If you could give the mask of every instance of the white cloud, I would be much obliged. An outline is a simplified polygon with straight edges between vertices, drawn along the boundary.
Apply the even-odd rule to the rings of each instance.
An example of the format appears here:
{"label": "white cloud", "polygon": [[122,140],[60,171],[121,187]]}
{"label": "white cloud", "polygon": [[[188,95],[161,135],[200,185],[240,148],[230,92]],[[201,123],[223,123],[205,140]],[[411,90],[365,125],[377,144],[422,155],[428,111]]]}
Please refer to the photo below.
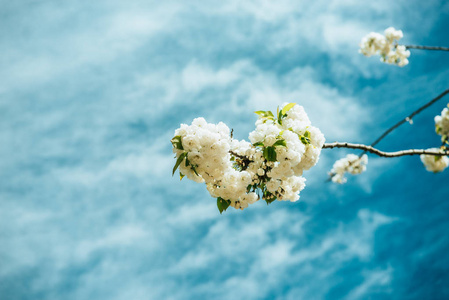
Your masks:
{"label": "white cloud", "polygon": [[[155,3],[141,10],[137,7],[130,6],[124,7],[116,4],[108,5],[108,12],[103,11],[99,14],[85,12],[87,16],[82,22],[74,18],[73,11],[70,5],[59,8],[50,7],[34,9],[27,7],[26,16],[19,25],[30,33],[25,40],[21,34],[14,37],[11,43],[20,43],[26,46],[18,49],[8,48],[4,55],[7,59],[5,67],[1,70],[6,80],[2,82],[2,90],[14,89],[50,83],[54,78],[62,76],[70,76],[84,68],[118,63],[121,56],[127,55],[153,39],[155,35],[163,34],[174,28],[176,18],[181,6],[170,4],[160,5]],[[36,19],[45,18],[53,27],[47,28],[34,26]],[[63,31],[54,30],[61,27],[65,27]],[[67,26],[64,22],[72,22],[71,26]],[[61,18],[54,18],[57,14]]]}
{"label": "white cloud", "polygon": [[[309,67],[295,68],[283,76],[278,76],[273,72],[262,70],[249,61],[238,61],[227,68],[213,69],[209,66],[200,64],[196,62],[188,64],[182,72],[182,80],[185,91],[174,86],[165,86],[168,91],[171,87],[178,92],[174,97],[175,101],[164,101],[163,103],[171,102],[178,103],[182,101],[190,101],[194,106],[199,97],[209,103],[214,103],[214,110],[203,112],[223,115],[223,110],[228,114],[240,114],[244,111],[248,116],[253,111],[263,109],[273,109],[285,102],[296,102],[304,107],[309,114],[314,125],[319,127],[328,138],[346,140],[359,138],[364,125],[370,121],[368,112],[355,97],[342,94],[336,88],[321,82],[319,74]],[[230,99],[222,102],[214,99],[218,93],[220,97]],[[187,92],[195,92],[196,97],[192,95],[188,99],[184,98]],[[214,88],[212,92],[204,94],[210,86]],[[175,84],[180,80],[174,80]],[[173,99],[172,93],[169,98]]]}
{"label": "white cloud", "polygon": [[229,69],[221,69],[216,71],[210,68],[201,65],[196,62],[191,62],[186,66],[182,72],[182,79],[183,87],[188,91],[196,91],[204,89],[210,86],[220,87],[227,86],[234,81],[238,79],[239,63],[235,64]]}
{"label": "white cloud", "polygon": [[[208,234],[176,264],[173,270],[177,274],[186,274],[212,266],[220,266],[223,261],[232,265],[238,262],[247,264],[235,274],[217,270],[216,276],[226,276],[226,289],[219,289],[220,294],[227,299],[235,293],[244,293],[246,299],[257,299],[284,282],[299,282],[304,280],[313,281],[309,290],[319,287],[320,293],[314,296],[318,298],[323,297],[333,286],[333,273],[353,259],[368,260],[373,253],[374,239],[374,234],[379,227],[394,221],[394,219],[365,209],[358,212],[358,219],[349,224],[341,225],[337,228],[330,230],[311,243],[305,241],[302,232],[308,228],[302,216],[292,212],[280,211],[272,212],[268,217],[259,217],[246,221],[240,220],[232,227],[228,220],[218,220],[215,225],[211,227]],[[380,282],[377,275],[369,278],[365,286],[371,286]],[[290,231],[295,222],[299,222],[301,228],[298,234]],[[297,298],[305,295],[297,291]],[[295,271],[290,275],[290,269]],[[390,283],[381,281],[385,285]],[[264,284],[259,284],[262,279]]]}
{"label": "white cloud", "polygon": [[366,297],[373,288],[381,286],[385,286],[391,283],[393,268],[389,267],[388,268],[379,270],[372,270],[365,272],[364,277],[365,277],[364,281],[360,285],[356,287],[349,293],[345,299],[351,300],[354,299],[362,299]]}
{"label": "white cloud", "polygon": [[128,225],[117,228],[113,228],[108,231],[105,236],[97,237],[96,238],[78,242],[75,252],[76,257],[81,260],[85,259],[95,251],[100,250],[106,250],[109,248],[126,247],[135,244],[135,243],[144,239],[148,239],[148,233],[142,228],[138,226],[132,225]]}

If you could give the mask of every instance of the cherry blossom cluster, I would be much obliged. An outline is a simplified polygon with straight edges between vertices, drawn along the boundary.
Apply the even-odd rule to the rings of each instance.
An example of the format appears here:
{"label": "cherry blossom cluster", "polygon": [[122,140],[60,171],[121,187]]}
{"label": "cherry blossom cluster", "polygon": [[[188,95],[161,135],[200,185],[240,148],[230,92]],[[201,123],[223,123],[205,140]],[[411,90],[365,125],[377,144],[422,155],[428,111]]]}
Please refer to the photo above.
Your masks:
{"label": "cherry blossom cluster", "polygon": [[380,60],[385,63],[399,65],[397,66],[403,67],[409,63],[408,58],[410,55],[410,51],[408,51],[404,45],[398,45],[397,41],[403,37],[403,34],[401,30],[397,30],[393,27],[389,27],[384,31],[384,35],[378,33],[372,32],[362,38],[359,52],[368,57],[377,54],[381,56]]}
{"label": "cherry blossom cluster", "polygon": [[366,154],[365,154],[360,157],[354,154],[348,154],[345,158],[340,159],[335,162],[331,171],[329,174],[333,182],[341,184],[345,184],[347,180],[344,175],[347,173],[354,175],[360,174],[366,170],[366,166],[368,162],[368,158]]}
{"label": "cherry blossom cluster", "polygon": [[282,105],[275,115],[270,111],[257,111],[256,129],[249,134],[250,142],[234,139],[229,129],[224,123],[212,124],[208,123],[202,118],[194,119],[191,125],[182,124],[175,132],[175,136],[171,140],[176,158],[173,174],[179,168],[181,180],[184,176],[192,180],[205,183],[208,191],[212,197],[217,198],[217,205],[220,213],[231,206],[237,209],[243,209],[261,199],[269,203],[278,200],[298,201],[299,193],[305,186],[305,179],[302,175],[304,170],[308,170],[317,163],[324,141],[324,137],[320,130],[312,125],[303,107],[292,103]]}

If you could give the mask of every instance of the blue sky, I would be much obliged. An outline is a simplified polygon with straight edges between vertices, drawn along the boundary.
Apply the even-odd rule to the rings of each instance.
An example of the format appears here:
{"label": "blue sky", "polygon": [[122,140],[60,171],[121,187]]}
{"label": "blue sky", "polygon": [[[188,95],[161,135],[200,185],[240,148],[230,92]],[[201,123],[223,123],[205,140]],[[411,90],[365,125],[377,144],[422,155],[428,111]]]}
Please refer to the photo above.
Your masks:
{"label": "blue sky", "polygon": [[[245,211],[229,210],[221,216],[203,185],[170,176],[174,161],[169,140],[178,126],[200,116],[211,122],[225,121],[239,139],[247,139],[256,118],[253,111],[274,109],[283,102],[296,102],[304,106],[314,125],[322,130],[328,142],[339,141],[370,143],[392,124],[449,87],[449,53],[412,50],[410,65],[403,68],[382,64],[375,58],[366,58],[358,54],[358,44],[363,35],[392,26],[404,30],[404,44],[449,46],[447,31],[449,24],[449,5],[443,1],[269,1],[263,0],[233,1],[31,1],[2,1],[0,32],[0,277],[0,299],[445,299],[449,298],[449,237],[448,171],[438,174],[427,173],[416,156],[388,159],[371,156],[367,172],[340,186],[324,182],[334,161],[352,151],[344,150],[323,150],[319,163],[305,174],[307,185],[298,202],[257,203]],[[440,142],[434,131],[433,119],[449,101],[445,98],[379,143],[379,148],[387,151],[438,146]]]}

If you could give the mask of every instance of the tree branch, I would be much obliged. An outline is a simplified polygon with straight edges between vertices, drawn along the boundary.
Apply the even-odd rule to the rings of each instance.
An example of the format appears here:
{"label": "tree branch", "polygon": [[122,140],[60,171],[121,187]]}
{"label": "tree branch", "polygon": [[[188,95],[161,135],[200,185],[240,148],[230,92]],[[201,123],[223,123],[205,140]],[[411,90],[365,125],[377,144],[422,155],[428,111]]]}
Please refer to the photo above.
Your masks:
{"label": "tree branch", "polygon": [[364,153],[369,152],[377,155],[383,157],[396,157],[408,155],[419,155],[424,154],[438,156],[442,156],[449,155],[449,151],[438,151],[419,149],[415,149],[405,150],[393,152],[385,152],[372,147],[368,145],[348,143],[344,142],[335,142],[333,143],[324,143],[323,149],[341,148],[345,148],[356,149],[364,150]]}
{"label": "tree branch", "polygon": [[[406,122],[410,122],[415,115],[416,115],[436,102],[442,98],[447,94],[449,93],[449,89],[447,89],[436,97],[424,105],[419,108],[403,119],[388,129],[379,137],[372,143],[369,145],[373,147],[377,144],[391,132],[401,125],[405,123]],[[368,151],[365,150],[359,155],[360,157]]]}
{"label": "tree branch", "polygon": [[406,45],[404,46],[408,49],[413,49],[430,50],[447,51],[449,51],[449,48],[447,47],[428,46],[411,45]]}

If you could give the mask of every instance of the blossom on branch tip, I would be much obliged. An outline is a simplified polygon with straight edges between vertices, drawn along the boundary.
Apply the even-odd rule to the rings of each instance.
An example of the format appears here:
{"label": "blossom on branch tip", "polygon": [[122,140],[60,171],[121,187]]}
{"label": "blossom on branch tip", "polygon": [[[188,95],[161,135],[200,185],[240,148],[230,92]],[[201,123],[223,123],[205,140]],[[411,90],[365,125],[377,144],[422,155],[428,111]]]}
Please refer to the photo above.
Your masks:
{"label": "blossom on branch tip", "polygon": [[403,67],[409,63],[408,58],[410,55],[410,51],[406,49],[405,45],[398,45],[397,41],[403,37],[403,34],[401,30],[397,30],[393,27],[389,27],[384,31],[384,35],[378,33],[372,32],[362,38],[359,52],[368,57],[377,54],[381,56],[380,60],[385,63],[399,65],[397,66]]}
{"label": "blossom on branch tip", "polygon": [[441,113],[441,115],[436,116],[434,120],[435,120],[435,123],[436,133],[442,136],[442,140],[443,142],[448,138],[449,134],[449,105],[448,103],[448,107],[443,109]]}
{"label": "blossom on branch tip", "polygon": [[346,183],[347,180],[344,175],[347,172],[354,175],[360,174],[366,170],[366,166],[368,162],[368,158],[366,154],[365,154],[360,157],[354,154],[348,154],[345,158],[340,159],[335,162],[331,171],[329,174],[332,176],[332,181],[336,183],[342,184]]}
{"label": "blossom on branch tip", "polygon": [[[419,156],[422,162],[426,168],[427,171],[437,173],[442,171],[448,167],[449,165],[449,158],[448,156],[444,156],[426,155],[424,154]],[[432,150],[437,151],[440,149],[436,148],[431,148],[427,150]]]}

